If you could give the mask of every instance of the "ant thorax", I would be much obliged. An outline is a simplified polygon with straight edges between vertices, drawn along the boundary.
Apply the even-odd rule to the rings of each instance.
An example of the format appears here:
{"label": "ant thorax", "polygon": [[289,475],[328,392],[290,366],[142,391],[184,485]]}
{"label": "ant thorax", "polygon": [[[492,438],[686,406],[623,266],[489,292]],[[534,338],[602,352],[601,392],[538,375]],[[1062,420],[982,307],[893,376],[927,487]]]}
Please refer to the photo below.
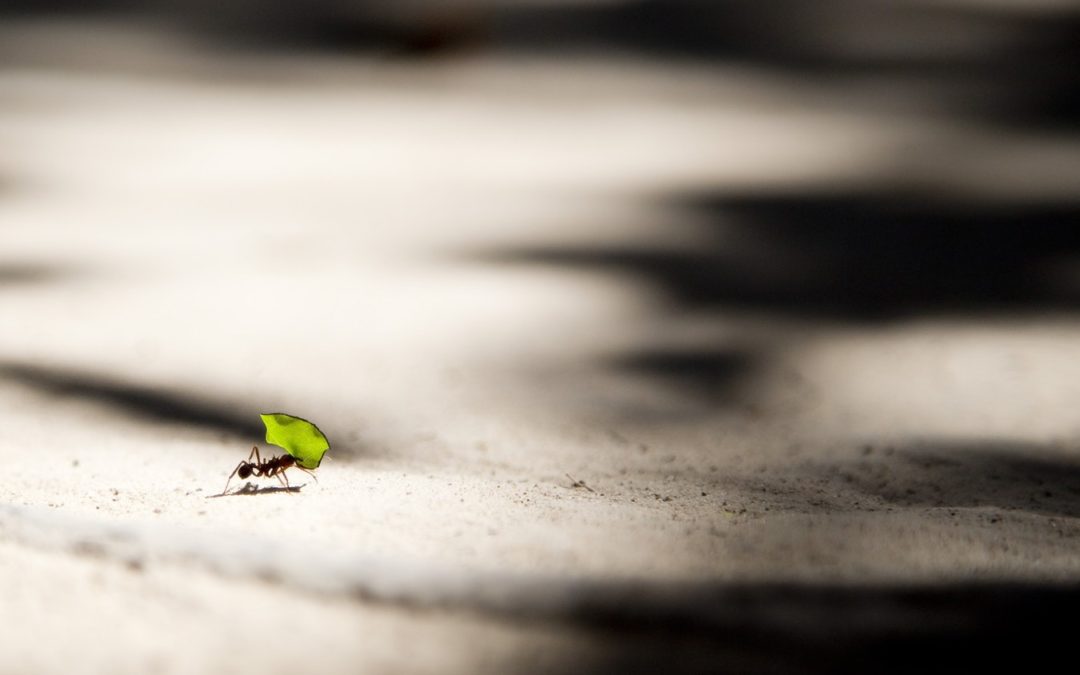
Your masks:
{"label": "ant thorax", "polygon": [[295,458],[289,455],[281,455],[281,456],[269,459],[263,465],[263,471],[279,471],[295,465]]}

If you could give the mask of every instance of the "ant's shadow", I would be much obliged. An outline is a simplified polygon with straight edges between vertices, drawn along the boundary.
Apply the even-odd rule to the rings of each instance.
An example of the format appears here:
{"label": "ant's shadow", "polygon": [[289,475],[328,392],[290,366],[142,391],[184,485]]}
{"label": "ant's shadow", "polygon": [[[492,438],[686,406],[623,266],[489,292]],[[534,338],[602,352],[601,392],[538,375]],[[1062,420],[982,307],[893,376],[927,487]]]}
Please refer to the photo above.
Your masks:
{"label": "ant's shadow", "polygon": [[292,485],[288,487],[280,486],[272,486],[260,487],[254,483],[248,482],[242,487],[232,491],[206,497],[209,498],[217,498],[227,496],[240,496],[245,495],[249,496],[270,494],[275,493],[299,493],[306,484]]}

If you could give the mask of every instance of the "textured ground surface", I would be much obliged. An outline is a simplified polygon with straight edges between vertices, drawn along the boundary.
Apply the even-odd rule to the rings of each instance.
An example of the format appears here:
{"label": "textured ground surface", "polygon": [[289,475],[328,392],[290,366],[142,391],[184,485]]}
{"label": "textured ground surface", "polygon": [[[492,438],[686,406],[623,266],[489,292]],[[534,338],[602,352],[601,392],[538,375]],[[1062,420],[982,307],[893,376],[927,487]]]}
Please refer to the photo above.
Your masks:
{"label": "textured ground surface", "polygon": [[[668,66],[626,58],[574,59],[467,55],[433,61],[213,55],[151,32],[6,22],[0,42],[0,541],[0,672],[540,672],[570,670],[807,670],[864,666],[906,646],[931,650],[1009,636],[1028,638],[1079,599],[1071,584],[1080,572],[1080,321],[1074,312],[1080,237],[1069,232],[1080,167],[1076,136],[964,120],[927,82],[888,89],[742,67]],[[315,419],[334,443],[328,460],[298,494],[271,491],[209,499],[261,435],[257,413],[280,410]]]}

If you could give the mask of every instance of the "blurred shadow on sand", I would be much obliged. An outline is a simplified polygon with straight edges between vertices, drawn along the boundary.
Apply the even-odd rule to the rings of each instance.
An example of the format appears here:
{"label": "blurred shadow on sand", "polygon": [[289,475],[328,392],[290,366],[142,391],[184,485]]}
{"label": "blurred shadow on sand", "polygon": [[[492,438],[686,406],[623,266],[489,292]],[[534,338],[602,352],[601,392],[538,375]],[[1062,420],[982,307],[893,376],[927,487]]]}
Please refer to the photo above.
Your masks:
{"label": "blurred shadow on sand", "polygon": [[6,362],[0,362],[0,379],[28,387],[50,395],[86,399],[105,405],[143,421],[194,426],[244,438],[261,438],[264,431],[256,415],[229,411],[237,408],[227,402],[123,382],[104,375],[96,375],[54,367]]}
{"label": "blurred shadow on sand", "polygon": [[1080,460],[1075,448],[1052,447],[1039,444],[990,440],[923,440],[902,443],[864,444],[858,457],[840,461],[794,463],[750,475],[729,475],[719,479],[715,489],[747,494],[768,493],[781,509],[800,511],[811,505],[819,512],[877,510],[885,507],[944,509],[989,509],[1054,518],[1080,518]]}
{"label": "blurred shadow on sand", "polygon": [[705,233],[695,247],[682,250],[620,247],[534,247],[480,252],[476,258],[494,263],[540,265],[593,271],[645,282],[663,291],[670,311],[690,312],[714,309],[741,310],[782,317],[865,322],[885,321],[931,315],[1027,315],[1050,311],[1075,311],[1080,305],[1080,286],[1066,273],[1080,268],[1080,203],[1038,203],[1009,205],[956,202],[900,193],[821,194],[809,192],[758,196],[692,196],[673,207],[693,209],[714,223],[715,233]]}
{"label": "blurred shadow on sand", "polygon": [[1029,129],[1077,129],[1080,119],[1080,69],[1066,67],[1080,58],[1080,12],[1069,4],[978,1],[955,2],[832,0],[769,0],[639,0],[445,3],[436,1],[347,3],[324,0],[299,5],[281,0],[245,0],[233,3],[115,0],[85,4],[69,0],[16,0],[0,5],[0,14],[63,19],[84,15],[146,20],[178,29],[212,50],[223,46],[266,53],[311,50],[343,53],[371,48],[397,55],[439,57],[466,43],[498,51],[566,55],[626,53],[645,60],[736,66],[790,73],[811,81],[866,81],[898,85],[915,80],[969,93],[952,99],[954,114],[969,121]]}
{"label": "blurred shadow on sand", "polygon": [[630,377],[648,377],[714,404],[737,402],[743,395],[741,386],[748,374],[752,373],[756,363],[754,351],[745,347],[731,347],[723,349],[671,349],[653,348],[615,355],[604,362],[605,367]]}
{"label": "blurred shadow on sand", "polygon": [[[755,407],[755,378],[774,362],[775,350],[794,347],[807,331],[847,325],[882,325],[911,320],[936,319],[975,321],[1075,315],[1080,306],[1080,204],[1040,201],[1007,205],[881,190],[870,194],[857,190],[820,193],[811,190],[765,195],[714,194],[671,199],[672,213],[693,212],[704,225],[690,246],[625,245],[621,243],[512,246],[466,253],[466,260],[491,265],[532,266],[590,272],[650,290],[655,300],[648,320],[663,325],[684,322],[715,326],[713,342],[707,332],[674,347],[656,342],[657,329],[645,330],[640,345],[596,359],[598,367],[698,400],[687,412],[705,415],[730,406]],[[756,321],[756,333],[742,335],[726,321]]]}
{"label": "blurred shadow on sand", "polygon": [[893,459],[874,468],[868,465],[847,474],[854,489],[879,497],[888,503],[904,507],[924,506],[929,507],[993,508],[1053,517],[1080,518],[1080,461],[1059,451],[1051,453],[1037,444],[974,441],[966,443],[918,443],[905,450],[898,450]]}
{"label": "blurred shadow on sand", "polygon": [[819,2],[734,0],[720,3],[703,0],[639,0],[623,2],[531,6],[500,15],[503,42],[520,49],[631,52],[653,59],[747,66],[791,73],[813,80],[904,84],[913,80],[969,91],[971,95],[954,100],[953,113],[968,120],[1031,129],[1077,129],[1080,121],[1080,71],[1062,66],[1080,58],[1080,12],[1062,3],[1040,6],[987,2],[940,3],[918,2],[863,2],[859,0],[824,0]]}
{"label": "blurred shadow on sand", "polygon": [[[1080,585],[1070,582],[985,578],[979,581],[769,582],[632,583],[613,582],[581,588],[577,606],[560,619],[579,628],[589,637],[588,645],[559,664],[566,669],[600,673],[854,673],[967,672],[1046,667],[1071,657],[1070,625],[1080,603]],[[1061,449],[1035,444],[928,440],[897,445],[867,445],[858,460],[788,466],[748,478],[722,478],[716,489],[732,500],[759,501],[763,492],[779,502],[780,513],[805,513],[812,503],[816,515],[907,509],[984,509],[987,524],[1006,512],[1072,520],[1080,515],[1080,464]],[[792,539],[788,519],[755,518],[753,528],[780,541]],[[872,541],[888,534],[847,527],[841,536]],[[817,519],[815,530],[801,532],[798,537],[826,539],[827,519]],[[1067,555],[1071,543],[1062,538],[1056,554]],[[978,535],[990,545],[996,536],[991,528]],[[860,555],[861,543],[848,541],[852,555]],[[853,506],[852,497],[865,499],[861,506]]]}
{"label": "blurred shadow on sand", "polygon": [[1074,584],[988,582],[953,584],[687,584],[682,587],[602,589],[584,593],[572,621],[590,639],[578,653],[567,654],[551,672],[626,673],[909,673],[916,672],[945,673],[1044,668],[1071,658],[1070,624],[1080,601],[1080,588]]}
{"label": "blurred shadow on sand", "polygon": [[47,283],[65,279],[72,276],[76,273],[71,269],[59,266],[41,264],[21,263],[0,263],[0,290],[5,286],[17,286]]}
{"label": "blurred shadow on sand", "polygon": [[[81,399],[105,406],[139,421],[155,424],[176,425],[212,431],[249,443],[263,439],[266,431],[258,416],[259,411],[226,398],[192,394],[181,390],[130,383],[109,375],[52,366],[5,361],[0,361],[0,382],[9,382],[53,396]],[[345,460],[368,453],[367,449],[355,441],[334,441],[333,458]]]}

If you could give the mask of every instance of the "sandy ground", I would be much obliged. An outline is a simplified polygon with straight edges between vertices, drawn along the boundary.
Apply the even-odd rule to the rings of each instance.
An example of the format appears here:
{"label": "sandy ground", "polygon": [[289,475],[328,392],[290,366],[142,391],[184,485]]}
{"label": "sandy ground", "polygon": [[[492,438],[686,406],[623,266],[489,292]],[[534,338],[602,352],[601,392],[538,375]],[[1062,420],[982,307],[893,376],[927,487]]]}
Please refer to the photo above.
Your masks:
{"label": "sandy ground", "polygon": [[[641,252],[681,255],[725,242],[727,234],[691,203],[693,195],[875,189],[899,181],[932,183],[1003,206],[1078,193],[1076,141],[962,126],[932,103],[882,101],[881,93],[746,69],[677,68],[613,57],[579,60],[468,55],[431,63],[293,56],[279,61],[202,53],[160,36],[99,28],[76,40],[56,24],[4,26],[7,65],[0,73],[0,502],[0,673],[751,671],[905,667],[879,660],[909,644],[929,654],[948,638],[962,645],[1030,632],[1078,601],[1072,585],[1080,568],[1080,450],[1075,402],[1080,394],[1080,321],[1054,307],[1034,315],[914,312],[884,321],[709,305],[621,268]],[[316,483],[297,473],[302,489],[211,498],[261,435],[257,413],[282,410],[316,420],[333,443]],[[594,269],[574,263],[580,252],[609,251]],[[763,252],[738,248],[735,270]],[[946,143],[950,156],[910,152]]]}

